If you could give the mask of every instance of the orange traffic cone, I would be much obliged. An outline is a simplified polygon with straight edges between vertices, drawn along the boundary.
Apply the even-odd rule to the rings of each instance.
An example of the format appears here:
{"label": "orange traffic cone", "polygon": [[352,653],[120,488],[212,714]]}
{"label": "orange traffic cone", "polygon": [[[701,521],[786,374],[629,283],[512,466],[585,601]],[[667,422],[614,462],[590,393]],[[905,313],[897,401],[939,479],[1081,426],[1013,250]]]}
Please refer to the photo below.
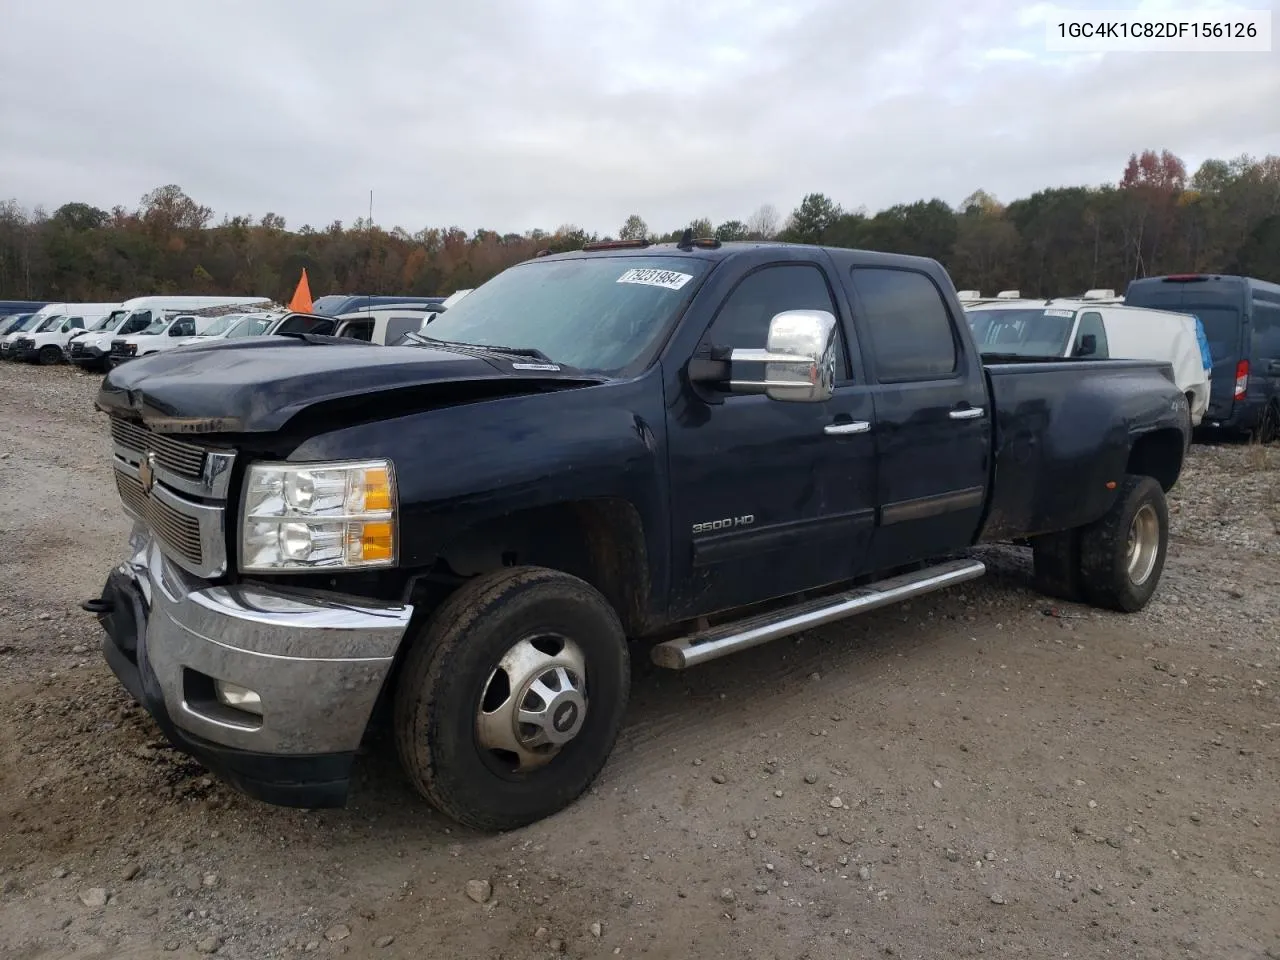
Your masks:
{"label": "orange traffic cone", "polygon": [[306,270],[304,266],[299,281],[288,307],[291,312],[311,313],[313,307]]}

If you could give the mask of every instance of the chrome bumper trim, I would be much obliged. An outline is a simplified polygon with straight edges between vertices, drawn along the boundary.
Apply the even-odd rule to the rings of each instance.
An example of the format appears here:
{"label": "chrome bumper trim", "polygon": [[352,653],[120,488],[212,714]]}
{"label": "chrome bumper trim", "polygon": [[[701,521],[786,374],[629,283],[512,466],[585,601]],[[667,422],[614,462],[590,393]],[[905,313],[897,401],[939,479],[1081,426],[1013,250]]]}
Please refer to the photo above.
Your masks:
{"label": "chrome bumper trim", "polygon": [[[185,731],[220,745],[260,753],[290,755],[340,753],[357,749],[410,622],[413,607],[301,593],[285,593],[258,586],[216,587],[195,579],[170,561],[144,529],[134,528],[134,556],[120,568],[136,582],[150,605],[145,648],[172,720]],[[263,708],[261,717],[213,703],[199,688],[210,679],[232,683],[259,693]]]}

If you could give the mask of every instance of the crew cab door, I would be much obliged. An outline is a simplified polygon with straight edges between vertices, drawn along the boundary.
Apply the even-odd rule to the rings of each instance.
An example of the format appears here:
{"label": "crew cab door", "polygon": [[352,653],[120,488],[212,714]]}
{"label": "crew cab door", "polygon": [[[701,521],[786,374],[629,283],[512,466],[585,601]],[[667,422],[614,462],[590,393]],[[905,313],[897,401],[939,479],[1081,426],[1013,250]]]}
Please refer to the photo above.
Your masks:
{"label": "crew cab door", "polygon": [[[856,576],[865,563],[874,521],[875,465],[872,401],[868,384],[854,377],[845,325],[841,322],[834,394],[824,402],[778,401],[765,396],[719,393],[709,401],[684,378],[667,395],[672,553],[671,617],[688,618],[789,594]],[[698,347],[764,349],[772,317],[787,310],[822,310],[844,319],[824,260],[755,265],[732,285],[719,303]]]}
{"label": "crew cab door", "polygon": [[855,325],[862,338],[874,380],[875,439],[878,464],[877,493],[879,516],[871,548],[872,567],[878,571],[952,552],[972,545],[978,533],[986,499],[992,447],[992,420],[980,357],[969,339],[961,334],[962,317],[954,316],[938,283],[925,270],[854,264],[846,275],[853,295]]}

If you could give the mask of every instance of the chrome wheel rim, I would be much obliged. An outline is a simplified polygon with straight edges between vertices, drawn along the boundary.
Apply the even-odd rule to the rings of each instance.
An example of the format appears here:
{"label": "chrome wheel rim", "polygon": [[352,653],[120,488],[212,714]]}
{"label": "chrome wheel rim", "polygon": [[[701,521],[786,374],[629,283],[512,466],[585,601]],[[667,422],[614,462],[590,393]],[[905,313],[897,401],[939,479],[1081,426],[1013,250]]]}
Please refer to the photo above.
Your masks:
{"label": "chrome wheel rim", "polygon": [[512,773],[525,773],[549,763],[569,743],[581,733],[589,709],[585,688],[586,664],[581,648],[565,637],[554,634],[540,634],[519,640],[503,655],[485,683],[477,712],[476,735],[479,746]]}
{"label": "chrome wheel rim", "polygon": [[1135,585],[1142,585],[1150,578],[1155,566],[1160,544],[1160,533],[1158,516],[1151,504],[1144,504],[1137,511],[1129,528],[1127,547],[1127,568],[1130,581]]}

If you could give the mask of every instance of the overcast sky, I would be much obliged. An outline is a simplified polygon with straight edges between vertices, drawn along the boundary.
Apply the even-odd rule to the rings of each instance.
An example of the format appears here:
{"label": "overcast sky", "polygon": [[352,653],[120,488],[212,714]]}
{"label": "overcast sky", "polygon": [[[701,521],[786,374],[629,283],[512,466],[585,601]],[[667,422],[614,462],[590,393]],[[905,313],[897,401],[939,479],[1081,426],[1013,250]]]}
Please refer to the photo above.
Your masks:
{"label": "overcast sky", "polygon": [[[1045,54],[1044,6],[1005,0],[453,0],[0,0],[0,198],[53,209],[69,200],[133,207],[153,187],[174,182],[218,214],[281,214],[291,227],[363,217],[372,188],[374,221],[415,231],[430,224],[515,231],[573,223],[607,234],[634,211],[663,232],[697,217],[745,219],[762,202],[787,214],[807,191],[823,191],[848,208],[876,208],[937,196],[954,205],[979,186],[1006,202],[1045,186],[1116,181],[1132,150],[1169,148],[1194,167],[1204,158],[1280,152],[1280,54]],[[1199,10],[1223,4],[1093,0],[1062,7]],[[1272,3],[1246,0],[1243,7],[1272,10]]]}

